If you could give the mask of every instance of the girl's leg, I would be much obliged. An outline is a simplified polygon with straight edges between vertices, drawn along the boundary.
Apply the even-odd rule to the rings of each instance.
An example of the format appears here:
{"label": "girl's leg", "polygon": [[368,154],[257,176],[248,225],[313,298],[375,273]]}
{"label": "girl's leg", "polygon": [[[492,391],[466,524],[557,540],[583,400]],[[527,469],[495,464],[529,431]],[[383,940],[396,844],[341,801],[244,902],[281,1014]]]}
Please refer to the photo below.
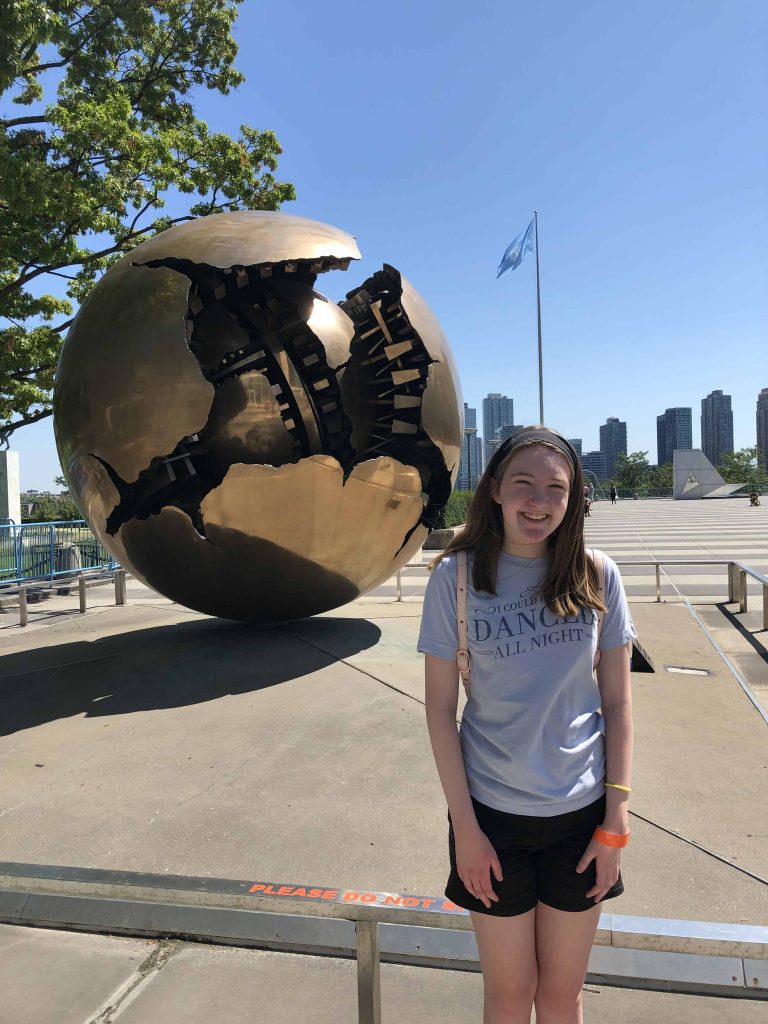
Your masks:
{"label": "girl's leg", "polygon": [[511,917],[497,917],[472,912],[471,916],[475,932],[483,976],[484,992],[484,1007],[483,1024],[530,1024],[531,1013],[537,985],[535,908],[524,914]]}
{"label": "girl's leg", "polygon": [[535,997],[536,1024],[582,1024],[581,996],[589,957],[602,909],[600,904],[582,912],[561,912],[540,902],[536,909],[536,952],[538,964],[538,985]]}

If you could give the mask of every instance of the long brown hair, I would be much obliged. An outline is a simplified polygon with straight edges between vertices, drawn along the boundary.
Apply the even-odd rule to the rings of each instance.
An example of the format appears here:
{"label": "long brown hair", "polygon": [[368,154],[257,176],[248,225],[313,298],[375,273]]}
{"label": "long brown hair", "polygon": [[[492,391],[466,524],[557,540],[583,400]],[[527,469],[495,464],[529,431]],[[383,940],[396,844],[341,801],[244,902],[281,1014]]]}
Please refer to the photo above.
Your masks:
{"label": "long brown hair", "polygon": [[546,573],[539,592],[552,612],[557,615],[571,615],[586,607],[604,611],[608,610],[599,597],[599,577],[592,559],[587,555],[584,542],[584,479],[580,461],[570,443],[557,432],[547,427],[525,427],[500,445],[483,473],[469,506],[465,528],[430,565],[430,570],[445,555],[462,550],[473,550],[473,585],[475,590],[496,595],[497,566],[504,539],[504,526],[501,508],[492,495],[491,485],[494,480],[500,480],[511,458],[525,446],[541,445],[554,450],[565,457],[570,466],[571,485],[566,512],[562,523],[548,538],[547,564]]}

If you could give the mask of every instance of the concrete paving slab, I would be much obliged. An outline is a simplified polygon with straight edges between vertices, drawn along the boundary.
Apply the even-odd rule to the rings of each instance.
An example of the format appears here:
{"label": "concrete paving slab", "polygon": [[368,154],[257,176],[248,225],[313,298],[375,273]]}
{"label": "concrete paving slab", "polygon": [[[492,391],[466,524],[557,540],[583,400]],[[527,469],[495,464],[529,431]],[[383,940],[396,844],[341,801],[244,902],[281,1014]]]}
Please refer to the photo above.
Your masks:
{"label": "concrete paving slab", "polygon": [[763,626],[763,614],[761,601],[755,601],[746,613],[739,612],[739,604],[696,605],[696,611],[719,646],[749,682],[750,687],[763,708],[768,714],[768,633]]}
{"label": "concrete paving slab", "polygon": [[[444,803],[429,750],[423,715],[423,666],[415,646],[426,574],[418,569],[402,603],[392,602],[388,587],[322,617],[263,630],[203,616],[129,586],[129,605],[117,608],[108,601],[81,617],[74,609],[36,620],[26,629],[4,626],[0,659],[0,859],[175,873],[346,885],[365,889],[438,894],[446,871]],[[633,840],[624,857],[626,894],[605,908],[616,913],[767,924],[766,873],[766,727],[683,604],[652,604],[653,576],[639,583],[632,605],[642,640],[656,663],[704,666],[712,676],[635,675],[636,744]],[[611,1020],[757,1020],[755,1004],[644,993],[623,994],[604,988],[587,994],[599,1007],[611,1006]],[[656,553],[670,529],[660,521],[636,550],[644,520],[624,513],[623,526],[612,510],[600,520],[597,543],[611,554],[624,542],[628,558]],[[741,539],[737,523],[728,542],[698,545],[700,558],[728,549],[734,558],[768,549]],[[752,648],[734,652],[748,677],[757,677],[765,663]],[[453,973],[386,967],[385,971],[414,971],[422,989],[426,978],[473,978]],[[671,546],[679,550],[688,534],[678,529]],[[680,588],[696,586],[693,574],[680,576]],[[451,1003],[434,998],[448,1021]],[[135,995],[151,996],[156,979]]]}
{"label": "concrete paving slab", "polygon": [[79,1024],[91,1020],[98,1010],[107,1005],[141,975],[157,946],[154,942],[132,938],[118,939],[104,936],[3,925],[0,929],[0,1020],[5,1024]]}
{"label": "concrete paving slab", "polygon": [[[430,754],[423,716],[422,662],[414,647],[419,620],[410,614],[377,618],[353,605],[350,611],[266,631],[203,617],[156,623],[157,609],[130,609],[130,630],[122,607],[81,622],[77,640],[67,645],[68,627],[59,623],[37,633],[56,653],[49,661],[36,652],[26,673],[22,648],[0,659],[0,672],[10,659],[14,673],[3,685],[7,737],[0,741],[1,859],[161,872],[307,882],[401,892],[440,893],[445,877],[445,807]],[[660,674],[635,676],[637,735],[634,841],[625,856],[626,894],[611,907],[618,913],[766,923],[766,887],[733,865],[765,877],[764,726],[684,606],[641,605],[634,609],[641,635],[657,665],[694,661],[716,673],[706,680]]]}
{"label": "concrete paving slab", "polygon": [[[334,1024],[357,1021],[356,968],[352,961],[248,950],[226,950],[219,947],[187,947],[171,960],[150,986],[144,989],[119,1018],[119,1024],[141,1024],[161,1020],[166,1024],[207,1024],[214,1017],[221,1024],[239,1024],[252,1019],[268,1021],[272,1024]],[[482,979],[478,974],[383,964],[381,970],[382,1021],[386,1022],[417,1021],[421,1024],[460,1024],[482,1018]],[[762,1020],[764,1006],[729,1000],[611,989],[589,985],[584,996],[586,1018],[596,1024],[617,1020],[647,1024],[687,1024],[748,1024]]]}
{"label": "concrete paving slab", "polygon": [[[357,1021],[356,964],[349,960],[169,941],[151,942],[136,939],[0,926],[0,978],[3,1024],[201,1024],[245,1024],[252,1021],[267,1021],[271,1024],[334,1024]],[[594,1024],[671,1024],[755,1024],[764,1020],[765,1003],[613,988],[587,983],[584,993],[584,1018]],[[482,1018],[482,980],[479,974],[382,964],[381,972],[383,1022],[418,1021],[422,1024],[458,1024]]]}

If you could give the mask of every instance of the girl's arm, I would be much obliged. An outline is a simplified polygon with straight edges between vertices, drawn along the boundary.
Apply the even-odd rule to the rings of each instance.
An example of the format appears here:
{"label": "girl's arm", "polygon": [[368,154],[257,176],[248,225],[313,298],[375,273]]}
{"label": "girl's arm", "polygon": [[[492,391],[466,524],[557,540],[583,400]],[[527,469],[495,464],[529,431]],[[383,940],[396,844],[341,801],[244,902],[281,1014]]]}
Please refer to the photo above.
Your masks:
{"label": "girl's arm", "polygon": [[457,871],[466,889],[488,908],[499,899],[492,885],[491,873],[499,882],[503,880],[502,871],[495,849],[479,827],[470,796],[456,724],[458,698],[459,676],[455,662],[426,654],[426,715],[429,734],[437,770],[447,802],[455,837]]}
{"label": "girl's arm", "polygon": [[[629,647],[623,646],[602,651],[597,673],[605,731],[606,763],[606,781],[626,787],[630,786],[633,735],[632,728]],[[593,859],[596,870],[596,884],[585,894],[598,903],[618,879],[622,849],[606,846],[592,838],[575,870],[582,873]],[[607,832],[622,834],[628,832],[628,792],[606,787],[606,809],[603,827]]]}
{"label": "girl's arm", "polygon": [[[606,771],[606,782],[631,787],[631,771],[633,744],[630,663],[630,644],[611,649],[602,651],[597,671],[598,684],[601,697],[601,709],[605,725]],[[606,791],[606,814],[603,826],[608,832],[622,833],[628,830],[628,793],[609,787]]]}
{"label": "girl's arm", "polygon": [[425,701],[427,726],[437,769],[455,831],[459,831],[477,824],[469,792],[461,751],[456,721],[459,687],[459,674],[455,663],[426,653],[425,658]]}

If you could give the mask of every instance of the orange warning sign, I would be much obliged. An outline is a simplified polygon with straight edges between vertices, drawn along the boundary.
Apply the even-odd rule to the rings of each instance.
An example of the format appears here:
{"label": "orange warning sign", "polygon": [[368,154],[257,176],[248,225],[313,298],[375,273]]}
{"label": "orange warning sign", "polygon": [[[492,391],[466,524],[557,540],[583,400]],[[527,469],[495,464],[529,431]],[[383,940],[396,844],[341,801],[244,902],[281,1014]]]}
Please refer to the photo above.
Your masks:
{"label": "orange warning sign", "polygon": [[427,910],[434,912],[450,912],[462,914],[467,912],[444,897],[421,897],[398,894],[373,892],[360,892],[344,889],[305,885],[273,883],[253,883],[247,892],[255,896],[274,896],[315,902],[327,900],[339,903],[355,903],[384,906],[393,906],[404,909]]}

